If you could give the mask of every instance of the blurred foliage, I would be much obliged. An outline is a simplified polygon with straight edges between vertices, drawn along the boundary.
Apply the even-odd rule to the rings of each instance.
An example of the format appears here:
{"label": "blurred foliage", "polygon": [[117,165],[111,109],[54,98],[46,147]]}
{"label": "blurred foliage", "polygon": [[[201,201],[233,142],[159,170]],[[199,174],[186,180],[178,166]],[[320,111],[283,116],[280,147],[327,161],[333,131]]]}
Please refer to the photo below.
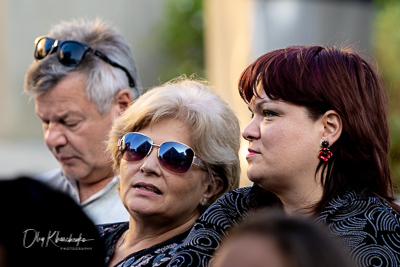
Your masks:
{"label": "blurred foliage", "polygon": [[377,60],[384,79],[385,85],[388,91],[390,102],[390,117],[389,119],[391,135],[391,166],[397,185],[397,191],[400,192],[400,103],[400,44],[400,29],[399,25],[400,19],[400,1],[396,0],[375,0],[377,9],[374,26],[374,39],[373,37],[374,54]]}
{"label": "blurred foliage", "polygon": [[166,60],[161,67],[161,82],[165,82],[182,74],[189,76],[194,74],[198,77],[204,77],[204,47],[203,12],[203,0],[166,0],[165,5],[166,15],[161,23],[159,30],[162,45],[161,48],[166,56]]}

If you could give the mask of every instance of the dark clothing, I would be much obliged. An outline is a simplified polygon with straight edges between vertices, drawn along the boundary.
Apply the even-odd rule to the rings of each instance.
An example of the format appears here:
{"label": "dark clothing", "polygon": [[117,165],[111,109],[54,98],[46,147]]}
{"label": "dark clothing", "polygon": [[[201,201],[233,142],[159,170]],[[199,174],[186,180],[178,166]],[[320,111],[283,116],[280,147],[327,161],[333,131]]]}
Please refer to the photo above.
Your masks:
{"label": "dark clothing", "polygon": [[[135,266],[135,267],[166,266],[176,251],[177,246],[183,242],[190,230],[188,230],[183,233],[163,242],[148,248],[131,254],[114,266],[122,267]],[[108,266],[108,265],[114,253],[116,243],[119,238],[129,227],[129,222],[122,222],[124,223],[119,223],[103,225],[98,226],[101,238],[105,245],[106,253],[105,265]]]}
{"label": "dark clothing", "polygon": [[[334,198],[317,218],[316,222],[326,225],[334,235],[338,236],[359,266],[400,266],[400,216],[387,203],[376,197],[364,197],[354,192],[348,192],[342,196]],[[257,186],[238,189],[226,194],[215,202],[196,222],[186,240],[180,247],[168,266],[209,266],[214,251],[225,237],[227,230],[231,227],[236,227],[240,221],[246,218],[253,209],[276,205],[278,201],[273,195]]]}
{"label": "dark clothing", "polygon": [[334,198],[318,217],[316,221],[327,225],[330,231],[339,238],[355,260],[358,266],[400,266],[400,216],[388,203],[376,197],[365,197],[355,192],[350,191],[342,196]]}

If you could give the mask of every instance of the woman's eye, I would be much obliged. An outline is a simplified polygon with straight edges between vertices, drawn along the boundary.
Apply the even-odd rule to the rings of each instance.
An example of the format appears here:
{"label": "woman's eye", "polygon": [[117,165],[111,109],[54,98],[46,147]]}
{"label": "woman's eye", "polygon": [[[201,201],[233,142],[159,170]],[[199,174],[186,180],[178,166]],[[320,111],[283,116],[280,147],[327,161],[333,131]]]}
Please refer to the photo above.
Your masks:
{"label": "woman's eye", "polygon": [[262,112],[264,117],[268,117],[268,118],[279,115],[277,113],[270,110],[263,110],[263,112]]}

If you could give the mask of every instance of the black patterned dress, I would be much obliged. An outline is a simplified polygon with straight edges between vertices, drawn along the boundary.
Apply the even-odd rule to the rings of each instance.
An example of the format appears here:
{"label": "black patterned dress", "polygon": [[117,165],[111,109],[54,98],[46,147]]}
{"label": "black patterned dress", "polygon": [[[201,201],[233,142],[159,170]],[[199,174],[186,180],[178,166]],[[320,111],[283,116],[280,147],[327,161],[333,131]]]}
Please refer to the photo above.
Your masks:
{"label": "black patterned dress", "polygon": [[[156,267],[166,266],[175,253],[178,246],[183,243],[190,230],[188,230],[183,233],[163,242],[146,249],[131,254],[114,266],[116,267],[143,267],[158,266]],[[117,223],[97,226],[106,249],[106,254],[105,265],[107,267],[114,253],[116,243],[119,237],[129,228],[129,222],[124,222],[122,223]]]}
{"label": "black patterned dress", "polygon": [[[388,204],[376,197],[364,197],[354,192],[349,192],[344,195],[333,199],[321,214],[317,217],[316,222],[326,225],[334,235],[338,236],[359,266],[400,266],[400,216]],[[231,227],[236,227],[240,221],[246,218],[252,210],[273,205],[279,205],[277,199],[270,193],[257,186],[238,189],[226,194],[215,202],[197,221],[183,244],[179,246],[177,252],[170,262],[168,266],[189,266],[193,267],[202,266],[209,266],[214,251],[225,237],[226,231]]]}

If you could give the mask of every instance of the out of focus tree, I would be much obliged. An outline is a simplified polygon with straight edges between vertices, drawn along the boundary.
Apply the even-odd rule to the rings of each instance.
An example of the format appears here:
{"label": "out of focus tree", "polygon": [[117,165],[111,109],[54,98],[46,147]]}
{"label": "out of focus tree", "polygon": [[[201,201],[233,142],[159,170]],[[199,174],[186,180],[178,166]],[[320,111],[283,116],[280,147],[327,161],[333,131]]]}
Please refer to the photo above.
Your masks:
{"label": "out of focus tree", "polygon": [[198,77],[204,77],[204,43],[203,14],[203,0],[165,0],[166,15],[160,23],[158,30],[160,37],[160,45],[165,54],[167,59],[163,64],[161,73],[160,82],[164,82],[169,80],[182,74],[189,76],[194,74]]}
{"label": "out of focus tree", "polygon": [[389,94],[390,104],[390,119],[391,141],[391,163],[392,171],[397,182],[397,191],[400,192],[400,26],[400,1],[396,0],[375,0],[377,7],[377,11],[374,26],[374,36],[373,40],[374,54],[377,59],[379,66],[384,78],[384,82]]}

